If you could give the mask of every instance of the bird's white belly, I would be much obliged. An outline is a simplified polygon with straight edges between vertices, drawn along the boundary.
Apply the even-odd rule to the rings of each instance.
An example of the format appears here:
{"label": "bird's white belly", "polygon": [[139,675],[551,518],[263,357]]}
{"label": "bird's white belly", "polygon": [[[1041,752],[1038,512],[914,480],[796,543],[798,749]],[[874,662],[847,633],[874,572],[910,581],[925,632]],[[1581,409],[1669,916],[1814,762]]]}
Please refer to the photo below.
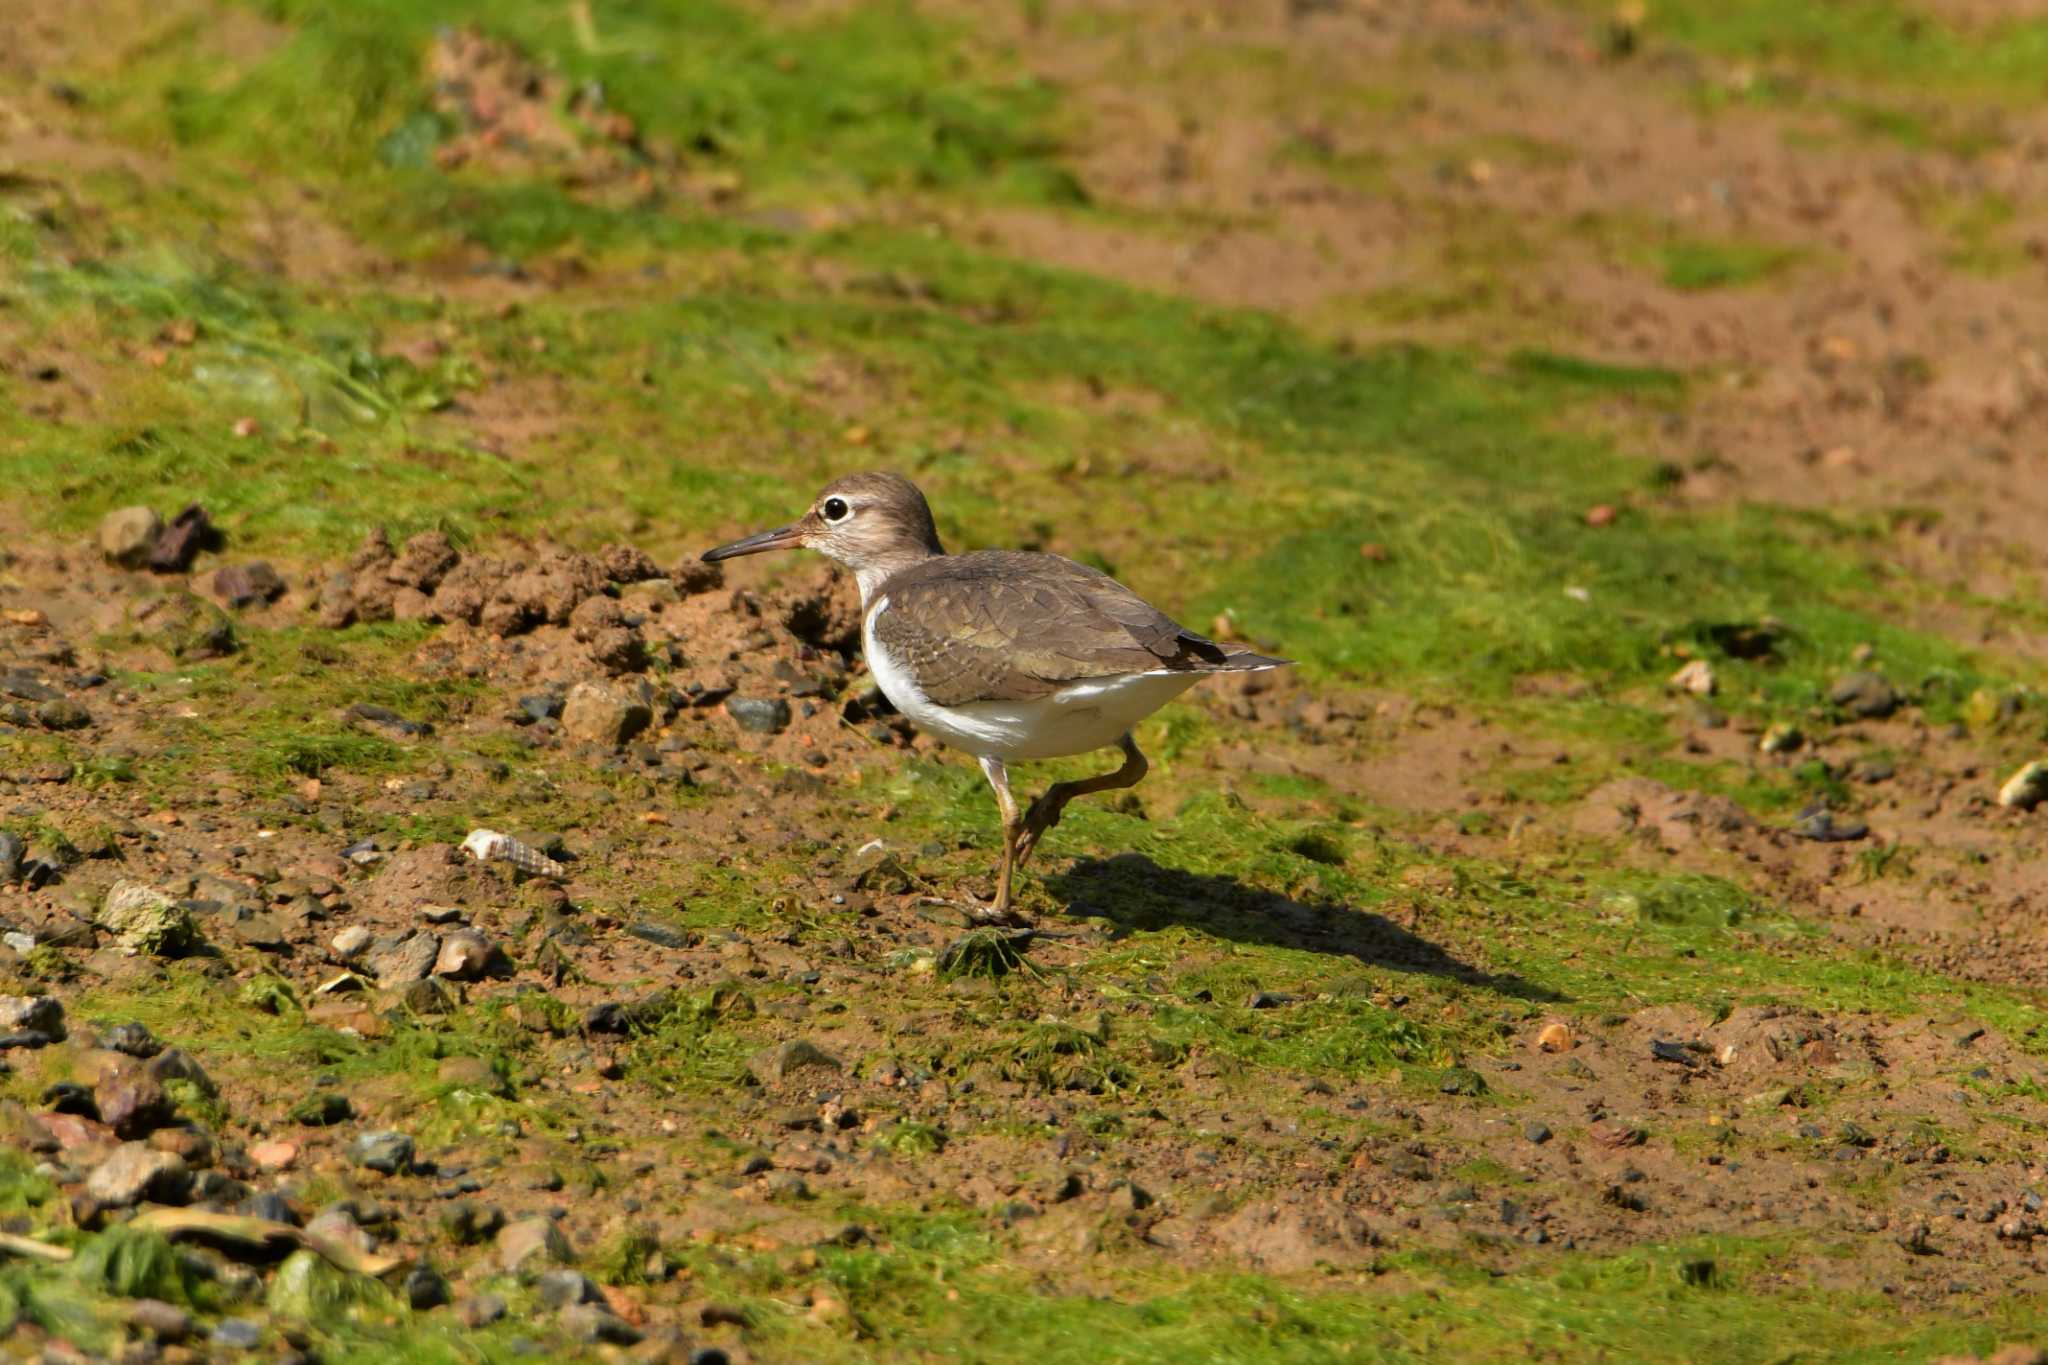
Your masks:
{"label": "bird's white belly", "polygon": [[1201,679],[1199,673],[1165,670],[1084,680],[1071,683],[1044,697],[1019,701],[984,701],[949,707],[930,702],[908,671],[876,644],[871,628],[874,620],[888,606],[885,597],[866,616],[862,635],[867,663],[877,685],[898,710],[925,732],[965,752],[1011,762],[1075,755],[1112,745],[1140,721]]}

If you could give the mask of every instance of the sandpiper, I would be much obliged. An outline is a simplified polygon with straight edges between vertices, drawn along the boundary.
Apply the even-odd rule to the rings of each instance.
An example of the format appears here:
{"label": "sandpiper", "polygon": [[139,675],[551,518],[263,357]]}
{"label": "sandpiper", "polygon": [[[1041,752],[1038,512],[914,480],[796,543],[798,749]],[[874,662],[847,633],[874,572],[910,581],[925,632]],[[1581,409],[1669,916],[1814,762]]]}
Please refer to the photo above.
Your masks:
{"label": "sandpiper", "polygon": [[[995,795],[1003,823],[1003,850],[993,905],[981,916],[998,922],[1010,918],[1013,875],[1075,797],[1134,786],[1149,768],[1131,733],[1136,724],[1208,674],[1272,669],[1290,662],[1210,640],[1184,628],[1104,573],[1053,554],[998,551],[946,554],[924,495],[910,481],[893,473],[871,471],[829,483],[800,520],[704,552],[706,562],[790,547],[816,549],[852,569],[862,598],[862,644],[873,679],[890,702],[922,730],[975,756]],[[1021,813],[1010,791],[1008,764],[1087,752],[1119,745],[1125,760],[1117,771],[1079,781],[1056,783]]]}

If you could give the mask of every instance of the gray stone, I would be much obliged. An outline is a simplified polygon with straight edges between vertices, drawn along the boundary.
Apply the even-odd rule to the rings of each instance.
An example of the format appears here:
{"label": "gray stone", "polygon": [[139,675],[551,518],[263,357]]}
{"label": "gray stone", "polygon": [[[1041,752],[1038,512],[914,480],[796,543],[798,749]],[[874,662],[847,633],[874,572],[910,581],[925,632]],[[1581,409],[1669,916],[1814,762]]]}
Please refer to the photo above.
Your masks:
{"label": "gray stone", "polygon": [[554,1220],[544,1217],[531,1217],[510,1223],[500,1230],[495,1240],[495,1256],[499,1269],[508,1273],[536,1270],[543,1266],[564,1263],[573,1258],[573,1251],[566,1236]]}
{"label": "gray stone", "polygon": [[748,1063],[750,1073],[763,1085],[772,1085],[786,1080],[801,1071],[836,1072],[841,1070],[840,1062],[814,1044],[797,1038],[757,1053]]}
{"label": "gray stone", "polygon": [[641,689],[627,684],[587,681],[572,687],[564,700],[560,722],[564,734],[574,742],[618,747],[651,724],[653,717],[652,709]]}
{"label": "gray stone", "polygon": [[564,1266],[542,1272],[535,1283],[538,1296],[544,1305],[553,1309],[560,1309],[577,1304],[601,1301],[601,1296],[596,1285],[579,1271]]}
{"label": "gray stone", "polygon": [[235,1318],[225,1320],[215,1326],[209,1335],[211,1343],[224,1349],[235,1350],[253,1350],[261,1344],[263,1336],[263,1326],[255,1319]]}
{"label": "gray stone", "polygon": [[1856,671],[1841,675],[1830,689],[1829,700],[1857,718],[1876,719],[1891,716],[1900,706],[1900,697],[1893,685],[1881,675],[1871,671]]}
{"label": "gray stone", "polygon": [[94,1096],[100,1119],[124,1138],[140,1138],[175,1118],[175,1108],[160,1080],[149,1073],[144,1064],[131,1058],[118,1057],[102,1069],[94,1089]]}
{"label": "gray stone", "polygon": [[219,606],[188,592],[175,590],[140,600],[129,610],[129,624],[145,642],[162,649],[176,659],[187,660],[222,657],[233,653],[237,643],[232,621]]}
{"label": "gray stone", "polygon": [[135,1299],[127,1301],[123,1307],[123,1314],[128,1324],[151,1333],[161,1341],[174,1343],[182,1341],[191,1334],[194,1324],[190,1315],[175,1305],[157,1299]]}
{"label": "gray stone", "polygon": [[162,520],[153,508],[132,506],[110,512],[102,518],[97,532],[101,552],[109,562],[125,568],[138,569],[146,564],[162,530]]}
{"label": "gray stone", "polygon": [[726,700],[724,708],[742,730],[765,734],[777,734],[790,724],[792,713],[788,702],[780,698],[769,699],[734,696]]}
{"label": "gray stone", "polygon": [[128,1142],[118,1148],[86,1178],[86,1191],[97,1202],[108,1207],[128,1207],[146,1198],[167,1202],[179,1202],[189,1181],[188,1168],[183,1159],[171,1153],[159,1151],[139,1142]]}
{"label": "gray stone", "polygon": [[140,1022],[130,1021],[111,1027],[101,1035],[101,1044],[108,1049],[145,1060],[156,1056],[164,1050],[161,1042],[157,1040],[146,1026]]}
{"label": "gray stone", "polygon": [[337,933],[331,941],[330,947],[339,956],[345,959],[352,958],[370,946],[375,937],[370,930],[361,926],[350,926]]}
{"label": "gray stone", "polygon": [[414,1140],[408,1135],[393,1131],[378,1131],[360,1134],[351,1145],[350,1156],[355,1164],[385,1174],[402,1174],[411,1170],[415,1154]]}
{"label": "gray stone", "polygon": [[215,572],[212,581],[214,594],[236,608],[273,601],[286,591],[286,584],[271,565],[264,561],[256,561],[249,564],[224,567]]}
{"label": "gray stone", "polygon": [[357,1220],[351,1208],[346,1206],[331,1206],[314,1217],[306,1226],[306,1231],[311,1235],[364,1254],[375,1251],[376,1239]]}
{"label": "gray stone", "polygon": [[18,836],[9,832],[0,831],[0,885],[17,880],[20,876],[25,854],[25,842]]}
{"label": "gray stone", "polygon": [[562,1312],[559,1321],[564,1332],[576,1341],[595,1344],[631,1345],[640,1341],[643,1335],[630,1324],[598,1305],[585,1303],[572,1306]]}
{"label": "gray stone", "polygon": [[366,964],[383,986],[400,986],[426,978],[434,967],[440,948],[438,936],[423,928],[400,935],[386,936],[375,941],[365,956]]}
{"label": "gray stone", "polygon": [[1803,811],[1791,830],[1798,837],[1818,842],[1848,842],[1862,839],[1869,834],[1869,826],[1865,821],[1851,816],[1840,816],[1824,808]]}
{"label": "gray stone", "polygon": [[180,1081],[189,1083],[205,1096],[216,1099],[219,1092],[216,1084],[195,1059],[181,1049],[173,1047],[163,1050],[148,1061],[147,1073],[159,1082]]}
{"label": "gray stone", "polygon": [[160,889],[135,881],[116,882],[102,903],[98,923],[116,936],[116,946],[128,956],[147,955],[177,958],[203,945],[203,938],[189,912]]}
{"label": "gray stone", "polygon": [[92,724],[92,717],[87,708],[75,701],[63,698],[40,703],[35,710],[38,723],[46,729],[56,731],[66,731],[84,728]]}
{"label": "gray stone", "polygon": [[462,1301],[457,1307],[457,1316],[462,1325],[473,1330],[489,1326],[503,1319],[507,1315],[508,1305],[503,1298],[494,1294],[482,1294]]}
{"label": "gray stone", "polygon": [[43,1034],[51,1041],[61,1041],[66,1035],[63,1006],[56,998],[47,996],[22,996],[0,995],[0,1032],[34,1031]]}

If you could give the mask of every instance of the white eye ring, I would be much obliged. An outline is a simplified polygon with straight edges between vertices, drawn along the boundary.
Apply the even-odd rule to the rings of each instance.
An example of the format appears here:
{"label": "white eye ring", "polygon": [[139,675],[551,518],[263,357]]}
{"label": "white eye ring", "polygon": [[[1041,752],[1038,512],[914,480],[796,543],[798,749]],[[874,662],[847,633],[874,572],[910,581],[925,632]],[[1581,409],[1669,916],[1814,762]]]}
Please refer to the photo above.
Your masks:
{"label": "white eye ring", "polygon": [[826,499],[821,510],[826,520],[833,522],[844,520],[850,513],[850,507],[843,499],[836,497]]}

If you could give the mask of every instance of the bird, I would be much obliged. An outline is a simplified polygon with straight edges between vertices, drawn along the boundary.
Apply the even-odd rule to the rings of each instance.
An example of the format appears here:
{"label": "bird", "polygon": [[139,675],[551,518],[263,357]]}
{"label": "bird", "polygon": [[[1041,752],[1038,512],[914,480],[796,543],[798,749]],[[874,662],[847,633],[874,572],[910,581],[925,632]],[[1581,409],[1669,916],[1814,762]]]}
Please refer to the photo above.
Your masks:
{"label": "bird", "polygon": [[[1056,554],[995,550],[950,554],[943,548],[925,495],[908,479],[890,471],[849,474],[826,485],[799,520],[704,551],[706,563],[795,547],[818,551],[852,570],[861,598],[861,642],[872,679],[894,707],[924,732],[974,757],[993,792],[1004,830],[993,904],[971,917],[989,923],[1019,923],[1012,901],[1015,875],[1072,801],[1085,795],[1134,787],[1150,767],[1132,735],[1136,724],[1207,676],[1283,668],[1292,662],[1212,640],[1185,628],[1105,573]],[[1114,772],[1054,784],[1022,810],[1012,795],[1009,765],[1075,755],[1114,746],[1124,759]]]}

